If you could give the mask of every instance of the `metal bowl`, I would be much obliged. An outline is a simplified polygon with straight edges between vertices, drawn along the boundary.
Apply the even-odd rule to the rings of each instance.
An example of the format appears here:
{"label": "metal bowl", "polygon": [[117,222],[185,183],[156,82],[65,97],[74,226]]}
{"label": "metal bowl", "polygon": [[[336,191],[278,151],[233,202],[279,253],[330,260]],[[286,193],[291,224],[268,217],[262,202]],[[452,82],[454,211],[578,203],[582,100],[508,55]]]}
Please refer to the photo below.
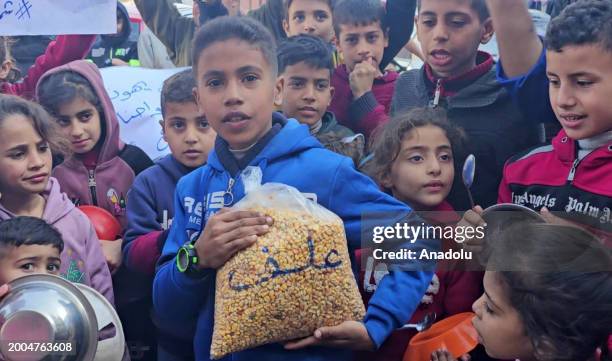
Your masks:
{"label": "metal bowl", "polygon": [[10,292],[0,302],[0,354],[5,360],[18,361],[24,360],[67,361],[94,361],[98,338],[97,321],[93,308],[80,290],[74,285],[60,277],[42,274],[37,274],[20,278],[10,283]]}
{"label": "metal bowl", "polygon": [[546,223],[539,213],[530,208],[521,205],[506,203],[492,205],[484,210],[481,215],[487,225],[485,235],[491,235],[500,232],[513,225],[519,223]]}

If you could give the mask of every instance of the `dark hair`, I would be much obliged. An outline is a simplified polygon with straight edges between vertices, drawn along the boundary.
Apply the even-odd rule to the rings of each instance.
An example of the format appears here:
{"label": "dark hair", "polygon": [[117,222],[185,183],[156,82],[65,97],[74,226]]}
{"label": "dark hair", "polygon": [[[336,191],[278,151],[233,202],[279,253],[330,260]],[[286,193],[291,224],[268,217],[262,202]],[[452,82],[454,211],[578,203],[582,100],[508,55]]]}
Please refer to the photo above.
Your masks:
{"label": "dark hair", "polygon": [[384,6],[380,0],[342,0],[333,8],[333,23],[336,36],[340,36],[341,25],[358,25],[365,26],[377,22],[379,23],[381,28],[386,35],[388,32],[388,26],[386,20],[386,11]]}
{"label": "dark hair", "polygon": [[[79,97],[94,105],[100,114],[100,118],[104,119],[104,110],[102,106],[101,101],[91,84],[84,76],[76,72],[67,70],[55,73],[48,76],[39,84],[37,92],[38,102],[53,116],[59,115],[59,108],[63,105],[70,102]],[[102,121],[102,126],[106,123]]]}
{"label": "dark hair", "polygon": [[19,247],[26,245],[50,245],[62,252],[64,247],[64,243],[60,232],[40,218],[25,216],[21,216],[0,222],[0,249],[9,246]]}
{"label": "dark hair", "polygon": [[372,159],[366,164],[365,171],[379,183],[391,172],[392,165],[399,155],[404,137],[415,128],[431,125],[441,128],[445,133],[451,144],[452,151],[455,157],[462,155],[465,147],[465,136],[462,130],[450,123],[444,110],[439,108],[415,108],[407,112],[400,113],[392,117],[389,122],[383,126],[376,129],[372,138],[371,151],[373,155]]}
{"label": "dark hair", "polygon": [[56,123],[52,121],[47,112],[38,104],[13,95],[0,94],[0,126],[5,121],[7,117],[14,115],[20,115],[28,119],[41,138],[47,142],[53,152],[68,156],[71,153],[69,144],[60,134]]}
{"label": "dark hair", "polygon": [[197,78],[197,71],[198,59],[203,51],[217,42],[221,42],[233,39],[243,41],[254,47],[261,52],[264,58],[268,63],[272,72],[272,75],[275,79],[277,72],[276,47],[274,38],[268,29],[258,21],[245,16],[236,17],[224,16],[210,21],[198,29],[193,44],[193,72]]}
{"label": "dark hair", "polygon": [[[283,19],[285,20],[289,20],[289,9],[292,4],[295,0],[283,0],[284,10],[283,15]],[[333,12],[335,1],[336,0],[320,0],[328,4],[329,8]]]}
{"label": "dark hair", "polygon": [[598,44],[608,52],[612,52],[612,0],[585,0],[578,1],[566,7],[559,16],[551,20],[546,35],[545,40],[547,49],[560,52],[562,48],[568,45],[579,45]]}
{"label": "dark hair", "polygon": [[161,108],[162,116],[165,117],[166,109],[166,103],[172,102],[179,103],[196,102],[193,92],[193,90],[196,85],[195,78],[191,69],[187,69],[173,75],[164,81],[161,93]]}
{"label": "dark hair", "polygon": [[301,62],[303,62],[316,69],[328,69],[332,74],[334,67],[330,45],[325,43],[321,38],[310,35],[298,35],[289,38],[282,42],[277,50],[278,71],[279,75],[285,72],[287,66],[291,66]]}
{"label": "dark hair", "polygon": [[604,345],[603,350],[607,352],[607,341],[612,329],[612,253],[593,235],[577,227],[548,224],[523,223],[514,225],[499,233],[492,242],[487,269],[497,271],[497,276],[508,295],[511,304],[521,316],[527,336],[531,339],[537,360],[545,361],[572,361],[589,359],[595,352],[597,347]]}
{"label": "dark hair", "polygon": [[[486,3],[486,0],[470,0],[470,5],[471,7],[478,15],[480,22],[487,20],[490,16]],[[424,0],[417,0],[417,9],[421,9],[421,2]]]}

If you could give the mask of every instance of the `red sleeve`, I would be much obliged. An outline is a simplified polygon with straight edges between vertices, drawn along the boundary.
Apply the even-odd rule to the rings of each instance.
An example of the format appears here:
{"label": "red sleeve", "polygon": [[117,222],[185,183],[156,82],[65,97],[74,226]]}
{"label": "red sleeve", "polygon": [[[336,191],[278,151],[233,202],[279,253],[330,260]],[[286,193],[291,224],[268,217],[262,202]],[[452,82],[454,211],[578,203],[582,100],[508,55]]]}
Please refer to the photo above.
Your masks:
{"label": "red sleeve", "polygon": [[372,91],[370,91],[352,102],[349,108],[349,112],[353,128],[357,132],[361,132],[368,138],[379,125],[388,122],[388,115],[385,106],[379,103]]}
{"label": "red sleeve", "polygon": [[5,85],[2,90],[8,93],[18,95],[28,99],[33,99],[35,95],[35,89],[39,80],[47,71],[75,60],[83,59],[88,53],[97,35],[60,35],[46,47],[45,53],[37,58],[34,64],[28,70],[23,82],[16,84]]}
{"label": "red sleeve", "polygon": [[499,187],[498,194],[498,198],[497,203],[512,203],[511,191],[510,190],[509,185],[507,182],[507,177],[506,173],[507,169],[507,165],[506,165],[503,170],[503,175],[502,180]]}
{"label": "red sleeve", "polygon": [[163,231],[154,231],[140,236],[133,240],[128,254],[128,267],[148,275],[155,275],[155,266],[161,254],[157,242],[158,238]]}
{"label": "red sleeve", "polygon": [[444,299],[444,308],[446,316],[448,316],[464,312],[468,312],[472,310],[472,305],[482,294],[481,288],[483,276],[483,272],[475,271],[450,271],[445,273],[445,281],[446,287]]}

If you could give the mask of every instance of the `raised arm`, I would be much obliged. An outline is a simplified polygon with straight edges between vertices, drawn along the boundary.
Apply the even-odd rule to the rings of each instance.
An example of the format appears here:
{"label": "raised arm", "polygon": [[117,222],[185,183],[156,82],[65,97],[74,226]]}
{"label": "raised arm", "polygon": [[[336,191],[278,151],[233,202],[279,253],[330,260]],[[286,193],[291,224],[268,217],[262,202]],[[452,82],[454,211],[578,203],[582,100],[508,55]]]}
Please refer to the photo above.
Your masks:
{"label": "raised arm", "polygon": [[487,5],[490,12],[496,34],[501,62],[502,62],[505,75],[510,78],[524,75],[529,72],[537,62],[541,54],[543,45],[538,37],[531,17],[523,0],[487,0]]}
{"label": "raised arm", "polygon": [[[184,46],[190,46],[189,40],[192,39],[195,31],[195,24],[191,18],[183,17],[173,5],[175,1],[171,0],[136,0],[135,3],[145,23],[149,28],[167,48],[175,64],[180,57],[179,53],[186,51]],[[182,66],[188,64],[177,64]]]}
{"label": "raised arm", "polygon": [[386,18],[389,29],[389,45],[385,48],[380,67],[383,71],[386,67],[401,50],[411,38],[414,25],[414,18],[416,7],[416,0],[387,0],[386,5]]}

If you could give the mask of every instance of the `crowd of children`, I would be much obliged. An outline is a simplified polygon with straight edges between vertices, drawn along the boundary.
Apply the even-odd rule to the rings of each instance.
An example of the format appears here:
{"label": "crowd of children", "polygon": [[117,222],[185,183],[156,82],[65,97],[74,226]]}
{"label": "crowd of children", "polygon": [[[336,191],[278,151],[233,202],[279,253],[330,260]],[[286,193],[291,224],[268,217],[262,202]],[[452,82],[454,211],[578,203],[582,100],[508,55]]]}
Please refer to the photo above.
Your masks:
{"label": "crowd of children", "polygon": [[[145,22],[166,45],[175,64],[193,66],[168,78],[161,89],[161,131],[171,153],[153,163],[142,150],[121,140],[116,112],[97,68],[130,61],[129,24],[121,4],[118,34],[100,38],[91,51],[94,36],[59,36],[28,71],[22,83],[12,84],[11,40],[2,37],[0,57],[0,298],[10,291],[10,281],[28,274],[46,273],[91,286],[106,297],[120,314],[130,350],[123,360],[209,360],[214,321],[216,270],[270,229],[274,222],[268,215],[230,208],[246,195],[242,174],[247,167],[259,167],[264,181],[291,185],[342,218],[358,286],[367,309],[364,319],[320,328],[304,339],[260,346],[226,356],[226,360],[401,360],[414,331],[399,328],[434,312],[439,319],[472,310],[481,348],[470,355],[475,360],[493,359],[606,361],[612,358],[612,111],[607,101],[612,93],[612,0],[578,0],[552,20],[544,39],[537,36],[524,0],[270,0],[261,8],[244,16],[229,13],[226,1],[194,1],[194,21],[176,15],[168,1],[135,0]],[[388,226],[400,221],[417,224],[483,226],[483,209],[497,203],[514,203],[538,211],[547,223],[520,223],[483,239],[392,240],[384,246],[394,251],[476,250],[483,267],[473,271],[464,260],[406,262],[374,259],[373,226]],[[425,65],[400,74],[386,67],[412,33],[413,18]],[[104,208],[119,221],[122,230],[112,239],[99,239],[86,215],[77,208],[85,204]],[[475,181],[469,197],[460,175],[463,163],[469,153],[476,155]],[[541,123],[558,122],[563,128],[550,144],[542,144]],[[500,61],[477,49],[495,33],[499,47]],[[455,360],[446,349],[433,352],[431,360]],[[181,251],[190,255],[188,265],[179,267],[176,260]],[[116,60],[114,46],[123,49],[125,58]]]}

